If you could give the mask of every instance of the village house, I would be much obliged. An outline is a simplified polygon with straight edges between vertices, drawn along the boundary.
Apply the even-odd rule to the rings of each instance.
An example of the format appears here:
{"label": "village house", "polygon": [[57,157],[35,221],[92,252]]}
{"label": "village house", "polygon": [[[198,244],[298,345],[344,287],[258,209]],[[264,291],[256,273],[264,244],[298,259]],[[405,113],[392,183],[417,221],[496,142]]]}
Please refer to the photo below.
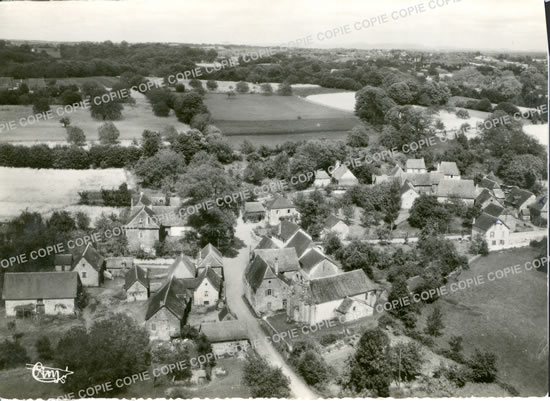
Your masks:
{"label": "village house", "polygon": [[408,173],[422,174],[427,172],[424,159],[422,158],[420,159],[407,159],[406,164],[405,172]]}
{"label": "village house", "polygon": [[244,207],[243,215],[243,219],[246,223],[246,221],[258,222],[262,221],[265,217],[266,211],[264,207],[261,202],[245,202]]}
{"label": "village house", "polygon": [[288,316],[293,320],[311,325],[317,324],[323,321],[337,319],[341,322],[346,322],[373,315],[375,305],[379,288],[369,279],[363,269],[353,271],[309,281],[304,294],[298,299],[293,299],[292,304],[287,311]]}
{"label": "village house", "polygon": [[187,232],[191,230],[191,228],[188,224],[187,219],[188,216],[180,216],[178,207],[169,207],[153,206],[151,209],[155,217],[153,218],[156,223],[160,225],[159,233],[159,237],[164,235],[169,237],[180,238],[186,235]]}
{"label": "village house", "polygon": [[82,285],[86,287],[93,286],[98,286],[103,283],[105,267],[105,261],[102,255],[99,254],[95,248],[91,246],[91,243],[88,243],[83,253],[78,257],[75,260],[72,270],[79,274]]}
{"label": "village house", "polygon": [[197,263],[197,268],[199,275],[202,270],[209,267],[213,269],[213,271],[221,277],[223,276],[223,257],[221,253],[217,248],[210,244],[205,245],[199,252]]}
{"label": "village house", "polygon": [[461,175],[459,170],[455,162],[443,162],[445,161],[438,163],[436,167],[436,171],[442,174],[443,174],[444,178],[447,179],[454,179],[459,180],[461,179]]}
{"label": "village house", "polygon": [[70,271],[72,267],[73,261],[73,255],[71,254],[55,254],[54,260],[55,270],[56,271],[60,272],[65,271]]}
{"label": "village house", "polygon": [[160,340],[167,341],[174,337],[179,337],[182,321],[184,325],[191,306],[192,295],[181,282],[171,277],[160,290],[150,298],[145,318],[145,325],[150,334],[151,340]]}
{"label": "village house", "polygon": [[468,205],[472,205],[477,197],[477,192],[473,180],[464,180],[444,179],[438,184],[436,195],[439,202],[443,203],[451,201],[454,199],[460,200]]}
{"label": "village house", "polygon": [[3,285],[2,298],[5,302],[5,309],[6,317],[29,317],[36,314],[41,315],[74,314],[76,310],[76,300],[81,290],[81,285],[78,273],[74,272],[62,271],[64,272],[38,272],[16,273],[5,273],[3,279]]}
{"label": "village house", "polygon": [[515,187],[511,189],[511,190],[506,197],[505,202],[505,206],[511,207],[517,211],[519,219],[530,221],[530,213],[528,207],[536,201],[535,195],[529,191]]}
{"label": "village house", "polygon": [[132,210],[136,208],[140,209],[144,207],[149,207],[153,206],[153,202],[152,201],[147,195],[142,192],[140,192],[140,193],[132,195],[130,201],[131,199],[131,204],[130,206]]}
{"label": "village house", "polygon": [[147,300],[149,296],[149,285],[148,274],[147,270],[141,267],[136,265],[127,272],[125,276],[125,283],[123,287],[126,293],[127,298],[126,299],[127,302],[132,302],[144,300]]}
{"label": "village house", "polygon": [[443,174],[436,172],[431,172],[429,173],[406,173],[400,178],[404,181],[406,180],[410,182],[418,194],[434,194],[437,190],[438,185],[443,178]]}
{"label": "village house", "polygon": [[127,220],[126,224],[124,225],[126,237],[127,237],[129,249],[133,251],[143,250],[145,252],[154,254],[154,245],[160,238],[160,227],[158,221],[153,212],[149,207],[143,206],[134,211]]}
{"label": "village house", "polygon": [[504,201],[505,195],[500,185],[496,180],[496,177],[491,173],[486,176],[480,181],[479,186],[481,188],[485,188],[489,190],[500,202]]}
{"label": "village house", "polygon": [[413,185],[406,179],[400,189],[401,209],[407,210],[411,209],[414,202],[420,195],[415,189]]}
{"label": "village house", "polygon": [[372,180],[372,184],[380,184],[385,182],[389,182],[397,180],[400,184],[401,183],[405,174],[404,170],[400,166],[396,164],[387,174],[375,175],[373,173]]}
{"label": "village house", "polygon": [[257,314],[269,313],[273,311],[286,309],[288,300],[288,293],[292,280],[301,280],[299,260],[294,249],[289,249],[275,249],[257,250],[256,255],[253,260],[247,267],[244,275],[245,291],[245,295],[249,303]]}
{"label": "village house", "polygon": [[502,206],[498,199],[494,196],[492,192],[486,188],[483,188],[479,194],[476,198],[474,203],[482,209],[486,207],[491,204]]}
{"label": "village house", "polygon": [[295,249],[296,254],[299,259],[308,249],[314,246],[311,236],[304,231],[300,229],[284,244],[284,248],[291,248]]}
{"label": "village house", "polygon": [[281,221],[279,225],[277,225],[273,231],[274,238],[280,241],[280,247],[282,247],[284,243],[290,239],[296,232],[300,230],[300,226],[294,223],[287,220],[283,220],[285,221]]}
{"label": "village house", "polygon": [[330,233],[334,233],[341,239],[346,239],[349,234],[349,227],[344,221],[337,217],[332,214],[325,219],[321,233],[321,238],[324,239]]}
{"label": "village house", "polygon": [[178,255],[174,261],[168,268],[168,272],[167,277],[169,278],[184,279],[188,279],[195,278],[197,274],[195,263],[186,255],[183,252]]}
{"label": "village house", "polygon": [[273,239],[273,238],[267,236],[263,236],[259,243],[258,243],[254,249],[249,252],[249,256],[251,261],[255,256],[257,250],[270,249],[280,249],[282,245],[283,244],[278,241],[280,244],[276,243]]}
{"label": "village house", "polygon": [[320,278],[337,274],[341,272],[340,268],[336,264],[336,263],[329,258],[320,250],[316,248],[309,248],[299,260],[301,271],[300,269],[302,279],[306,281],[311,279]]}
{"label": "village house", "polygon": [[231,311],[227,305],[226,305],[219,311],[218,316],[218,321],[224,321],[237,320],[237,316],[232,312]]}
{"label": "village house", "polygon": [[348,168],[345,164],[341,165],[339,161],[337,161],[332,172],[332,179],[340,186],[344,186],[346,187],[358,185],[359,181],[355,176]]}
{"label": "village house", "polygon": [[192,291],[193,297],[193,306],[203,307],[216,306],[221,297],[222,289],[222,284],[223,282],[221,276],[215,273],[213,269],[209,267],[205,267],[200,273],[197,278],[191,279],[186,279],[182,280],[183,283],[188,290]]}
{"label": "village house", "polygon": [[250,347],[250,342],[247,328],[245,324],[237,320],[230,320],[211,323],[205,323],[200,326],[199,333],[204,334],[210,342],[212,347],[212,353],[218,356],[228,355],[233,356],[246,351]]}
{"label": "village house", "polygon": [[105,260],[106,266],[106,270],[114,277],[124,277],[127,272],[133,267],[134,263],[134,258],[130,256],[131,257],[106,257]]}
{"label": "village house", "polygon": [[268,203],[267,208],[267,220],[270,225],[275,225],[279,224],[282,220],[286,220],[295,221],[299,218],[299,214],[296,209],[292,201],[287,198],[280,196],[276,196],[272,201]]}
{"label": "village house", "polygon": [[533,220],[538,217],[539,217],[545,220],[548,220],[548,200],[546,195],[542,195],[533,203],[529,206],[533,219]]}
{"label": "village house", "polygon": [[315,178],[313,184],[314,187],[321,188],[330,185],[331,181],[331,179],[327,172],[323,170],[317,170],[315,173]]}
{"label": "village house", "polygon": [[508,226],[502,222],[499,218],[483,212],[479,217],[474,220],[472,228],[472,240],[479,235],[487,241],[489,251],[493,251],[503,249],[510,247],[508,243],[509,241],[510,230]]}
{"label": "village house", "polygon": [[491,204],[481,210],[482,212],[498,218],[501,221],[509,228],[511,232],[515,231],[517,222],[517,214],[513,211],[508,208],[503,207],[497,204]]}

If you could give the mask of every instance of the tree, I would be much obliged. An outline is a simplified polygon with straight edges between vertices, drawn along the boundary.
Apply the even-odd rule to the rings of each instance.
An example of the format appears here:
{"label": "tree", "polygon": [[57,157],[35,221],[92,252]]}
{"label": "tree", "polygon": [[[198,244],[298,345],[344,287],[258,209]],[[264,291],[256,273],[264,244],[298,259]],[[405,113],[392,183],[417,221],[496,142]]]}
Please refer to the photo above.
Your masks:
{"label": "tree", "polygon": [[291,96],[293,92],[292,91],[292,87],[290,83],[285,81],[280,84],[278,89],[277,91],[278,95],[285,96]]}
{"label": "tree", "polygon": [[470,115],[468,111],[464,109],[460,109],[455,113],[458,118],[463,119],[469,119],[470,117]]}
{"label": "tree", "polygon": [[121,104],[120,100],[116,99],[105,101],[102,100],[101,95],[107,92],[102,91],[93,93],[97,96],[92,96],[92,100],[90,104],[91,112],[92,117],[103,121],[108,120],[119,120],[122,116],[123,105]]}
{"label": "tree", "polygon": [[59,121],[63,126],[65,128],[69,126],[71,122],[70,118],[68,117],[64,117],[59,120]]}
{"label": "tree", "polygon": [[256,185],[260,185],[264,177],[264,173],[263,168],[261,164],[257,162],[250,162],[247,166],[243,172],[243,181]]}
{"label": "tree", "polygon": [[76,212],[75,219],[76,225],[79,230],[86,231],[90,228],[90,219],[87,214],[81,211],[77,211],[79,212]]}
{"label": "tree", "polygon": [[180,154],[168,149],[164,149],[159,151],[149,158],[140,159],[135,168],[135,172],[142,180],[142,184],[147,187],[155,188],[159,188],[164,178],[169,177],[177,177],[177,175],[183,172],[183,168],[185,164],[185,158]]}
{"label": "tree", "polygon": [[374,124],[382,124],[384,121],[386,113],[391,109],[397,105],[382,88],[379,88],[370,86],[366,86],[355,94],[356,99],[355,114],[362,120]]}
{"label": "tree", "polygon": [[378,265],[380,254],[369,244],[354,240],[337,254],[337,258],[341,261],[342,265],[344,271],[350,271],[359,269],[363,269],[369,278],[373,279],[373,272],[372,267]]}
{"label": "tree", "polygon": [[452,335],[449,341],[449,345],[452,352],[459,354],[463,349],[462,343],[463,339],[462,336],[458,336]]}
{"label": "tree", "polygon": [[67,136],[67,142],[74,145],[78,146],[82,146],[86,144],[86,137],[82,129],[76,126],[70,126],[66,128]]}
{"label": "tree", "polygon": [[467,365],[471,372],[471,377],[472,381],[479,383],[491,383],[495,381],[497,373],[496,361],[497,359],[496,355],[490,352],[485,352],[475,349],[474,356],[467,361]]}
{"label": "tree", "polygon": [[237,92],[242,94],[250,92],[249,91],[249,87],[248,83],[244,81],[241,81],[236,84],[236,90]]}
{"label": "tree", "polygon": [[46,361],[52,360],[54,356],[54,352],[51,346],[50,339],[46,336],[42,336],[37,339],[35,346],[38,356],[41,360],[48,360]]}
{"label": "tree", "polygon": [[409,291],[405,279],[400,275],[392,284],[391,290],[388,296],[388,303],[397,305],[397,307],[393,307],[390,311],[390,313],[403,321],[405,327],[413,329],[416,325],[416,313],[418,310],[418,305],[413,303],[406,304],[405,300],[410,298]]}
{"label": "tree", "polygon": [[6,338],[0,345],[0,370],[12,368],[17,367],[21,365],[30,361],[25,348],[19,343],[18,338],[15,333],[13,336],[13,342]]}
{"label": "tree", "polygon": [[[69,392],[74,392],[99,383],[112,382],[135,372],[141,372],[149,368],[150,361],[148,332],[144,327],[124,313],[110,315],[105,319],[94,322],[88,330],[83,327],[73,327],[62,335],[56,348],[55,357],[56,366],[70,366],[74,373],[66,378],[66,382],[62,384],[63,390]],[[114,386],[110,392],[101,392],[95,397],[112,396],[125,389]]]}
{"label": "tree", "polygon": [[415,379],[420,375],[423,361],[420,346],[413,342],[404,343],[400,342],[391,348],[389,356],[392,374],[394,380],[399,382],[404,381],[411,381]]}
{"label": "tree", "polygon": [[211,122],[211,117],[209,113],[202,113],[194,115],[190,123],[191,128],[197,129],[202,132],[206,134],[207,129]]}
{"label": "tree", "polygon": [[404,82],[398,82],[389,86],[387,92],[390,97],[398,104],[402,105],[409,104],[413,101],[413,95],[410,90],[408,85]]}
{"label": "tree", "polygon": [[113,145],[118,143],[118,138],[120,135],[120,133],[116,126],[111,122],[104,122],[98,129],[98,133],[99,139],[101,144],[108,145]]}
{"label": "tree", "polygon": [[480,254],[480,255],[484,256],[488,255],[489,251],[487,242],[484,237],[479,234],[473,238],[473,239],[469,249],[470,253],[474,254],[475,255]]}
{"label": "tree", "polygon": [[314,350],[308,350],[301,355],[300,359],[297,363],[297,369],[299,373],[309,385],[320,385],[325,384],[329,381],[330,375],[330,370],[325,360]]}
{"label": "tree", "polygon": [[247,362],[244,368],[243,377],[243,381],[250,389],[252,398],[288,398],[290,395],[290,380],[282,372],[281,368],[276,368],[271,366],[261,357],[251,355],[247,357]]}
{"label": "tree", "polygon": [[185,85],[183,83],[179,83],[175,86],[176,92],[181,93],[185,92]]}
{"label": "tree", "polygon": [[326,253],[330,255],[335,255],[342,249],[343,245],[339,237],[336,233],[332,232],[330,232],[325,238],[323,244],[323,248]]}
{"label": "tree", "polygon": [[61,101],[63,105],[72,105],[77,104],[82,101],[82,98],[80,94],[76,91],[70,89],[66,89],[61,95]]}
{"label": "tree", "polygon": [[347,145],[351,147],[367,147],[369,143],[369,133],[365,125],[357,125],[352,128],[349,132],[347,138]]}
{"label": "tree", "polygon": [[142,134],[142,142],[141,146],[144,157],[150,157],[154,155],[161,149],[162,145],[162,139],[160,133],[157,131],[144,130]]}
{"label": "tree", "polygon": [[391,365],[389,362],[390,342],[386,334],[380,328],[374,328],[365,330],[358,343],[355,354],[351,357],[350,362],[348,367],[349,371],[345,386],[357,392],[361,392],[365,390],[371,391],[375,395],[379,397],[389,397],[389,390],[391,370]]}
{"label": "tree", "polygon": [[228,99],[231,99],[236,97],[236,93],[232,90],[229,90],[227,93]]}
{"label": "tree", "polygon": [[208,80],[206,84],[207,88],[211,91],[213,91],[217,89],[218,88],[218,84],[216,80]]}
{"label": "tree", "polygon": [[50,106],[49,101],[47,97],[37,97],[33,102],[33,113],[36,114],[42,113],[46,112],[50,110]]}
{"label": "tree", "polygon": [[444,326],[442,318],[442,314],[440,309],[437,305],[427,319],[427,325],[425,329],[425,333],[431,336],[437,337],[441,335],[441,332],[444,328]]}
{"label": "tree", "polygon": [[197,90],[203,89],[203,86],[201,81],[197,79],[193,78],[195,79],[191,79],[188,84],[194,89]]}
{"label": "tree", "polygon": [[115,233],[120,232],[120,234],[121,235],[112,235],[110,239],[103,235],[104,240],[101,244],[101,252],[103,255],[116,256],[123,256],[128,255],[128,241],[125,233],[122,229],[121,233],[119,228],[122,227],[125,222],[120,218],[114,214],[108,215],[108,216],[102,213],[95,223],[96,232],[105,233],[108,229],[110,233]]}
{"label": "tree", "polygon": [[273,87],[268,83],[262,83],[260,86],[261,91],[263,95],[269,96],[273,94]]}
{"label": "tree", "polygon": [[[154,344],[151,350],[151,360],[153,364],[163,365],[167,365],[176,361],[189,361],[189,353],[185,343],[177,342],[161,342]],[[170,378],[174,380],[185,380],[192,377],[191,365],[187,364],[183,364],[177,369],[171,370],[169,374]]]}
{"label": "tree", "polygon": [[424,228],[429,222],[433,222],[438,232],[444,232],[446,229],[450,221],[450,215],[444,205],[437,201],[437,197],[429,195],[423,194],[415,200],[410,210],[408,221],[411,226],[417,228]]}
{"label": "tree", "polygon": [[179,95],[174,103],[174,110],[177,117],[179,121],[189,124],[195,115],[209,112],[204,104],[202,96],[196,92],[188,92],[183,94]]}

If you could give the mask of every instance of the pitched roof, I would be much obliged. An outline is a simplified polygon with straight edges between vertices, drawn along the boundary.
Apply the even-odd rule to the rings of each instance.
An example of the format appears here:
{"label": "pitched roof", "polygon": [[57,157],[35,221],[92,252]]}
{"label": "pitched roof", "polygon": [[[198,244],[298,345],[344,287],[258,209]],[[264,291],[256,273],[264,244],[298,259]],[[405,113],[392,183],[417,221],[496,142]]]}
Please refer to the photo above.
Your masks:
{"label": "pitched roof", "polygon": [[73,256],[72,254],[56,254],[55,256],[54,263],[56,266],[59,265],[67,265],[72,266]]}
{"label": "pitched roof", "polygon": [[345,164],[342,164],[332,172],[332,177],[337,180],[341,179],[343,176],[349,172],[350,175],[354,177],[355,177]]}
{"label": "pitched roof", "polygon": [[236,320],[237,318],[237,316],[233,313],[232,313],[227,305],[223,307],[218,314],[218,318],[220,321],[224,320],[227,316],[229,316],[233,319],[230,320]]}
{"label": "pitched roof", "polygon": [[4,282],[2,298],[6,300],[26,300],[42,298],[43,299],[68,299],[77,297],[78,283],[78,272],[30,272],[26,273],[4,273]]}
{"label": "pitched roof", "polygon": [[414,190],[412,191],[416,192],[413,185],[407,180],[406,179],[400,189],[400,196],[404,195],[404,194],[410,190]]}
{"label": "pitched roof", "polygon": [[502,213],[504,211],[504,207],[501,206],[496,204],[490,204],[481,211],[495,217],[499,217]]}
{"label": "pitched roof", "polygon": [[287,198],[281,196],[277,196],[267,205],[267,209],[271,210],[274,209],[284,209],[295,208],[294,203],[293,205],[292,201]]}
{"label": "pitched roof", "polygon": [[[248,265],[245,271],[245,278],[253,290],[256,291],[265,278],[269,278],[274,279],[278,278],[282,280],[282,274],[280,273],[291,271],[299,271],[299,263],[294,249],[278,249],[276,250],[257,250],[256,255],[252,262]],[[275,257],[279,265],[279,276],[274,275],[275,267]]]}
{"label": "pitched roof", "polygon": [[388,176],[394,176],[398,174],[399,173],[404,173],[403,169],[398,165],[396,164],[390,171],[388,174]]}
{"label": "pitched roof", "polygon": [[350,309],[353,304],[354,300],[352,298],[346,297],[336,309],[336,311],[342,313],[342,314],[346,314]]}
{"label": "pitched roof", "polygon": [[283,241],[287,241],[289,239],[299,230],[300,230],[300,227],[296,224],[287,220],[282,220],[280,224],[277,227],[277,234]]}
{"label": "pitched roof", "polygon": [[302,269],[309,273],[310,270],[319,263],[326,259],[326,256],[320,251],[318,249],[312,248],[302,256],[299,260]]}
{"label": "pitched roof", "polygon": [[501,221],[498,217],[493,216],[486,213],[482,213],[479,217],[476,218],[474,223],[473,226],[485,232],[490,229],[493,225],[498,224],[502,224],[508,227],[508,226]]}
{"label": "pitched roof", "polygon": [[479,186],[485,188],[492,190],[496,189],[500,189],[500,185],[496,182],[486,177],[480,181]]}
{"label": "pitched roof", "polygon": [[265,212],[265,209],[261,202],[245,202],[244,208],[244,212],[247,213],[261,213]]}
{"label": "pitched roof", "polygon": [[139,282],[147,288],[149,287],[149,284],[147,270],[141,267],[136,265],[126,273],[125,278],[124,290],[128,290],[136,281]]}
{"label": "pitched roof", "polygon": [[136,194],[132,196],[132,205],[136,206],[137,205],[141,202],[141,204],[147,206],[151,206],[153,202],[152,202],[150,198],[142,192],[140,194]]}
{"label": "pitched roof", "polygon": [[435,172],[431,172],[429,173],[405,173],[404,178],[410,182],[414,187],[421,186],[428,186],[437,185],[443,178],[443,174]]}
{"label": "pitched roof", "polygon": [[168,269],[168,277],[174,276],[177,278],[184,278],[183,275],[188,275],[195,278],[196,273],[196,269],[195,265],[191,259],[187,255],[180,253],[176,258],[172,264]]}
{"label": "pitched roof", "polygon": [[519,207],[525,203],[531,196],[534,196],[534,194],[528,191],[515,187],[514,186],[506,198],[506,202],[507,202],[515,207]]}
{"label": "pitched roof", "polygon": [[332,214],[331,214],[325,219],[324,223],[324,227],[328,229],[330,229],[336,225],[337,224],[341,222],[345,224],[342,219],[339,218]]}
{"label": "pitched roof", "polygon": [[315,174],[315,179],[330,179],[330,177],[326,171],[322,170],[317,170]]}
{"label": "pitched roof", "polygon": [[340,274],[312,280],[310,282],[310,288],[313,304],[319,304],[357,295],[376,289],[376,285],[370,280],[362,269],[360,269]]}
{"label": "pitched roof", "polygon": [[197,278],[197,282],[195,288],[202,283],[203,280],[206,279],[210,282],[211,286],[217,290],[219,292],[221,288],[222,280],[222,278],[211,268],[209,267],[205,269],[201,271],[201,272]]}
{"label": "pitched roof", "polygon": [[248,331],[245,324],[238,320],[231,320],[227,321],[224,321],[208,323],[203,323],[200,327],[200,332],[204,334],[208,338],[211,343],[227,342],[231,341],[248,340],[249,338]]}
{"label": "pitched roof", "polygon": [[420,158],[422,159],[407,159],[406,164],[406,169],[426,169],[425,164],[424,158]]}
{"label": "pitched roof", "polygon": [[456,176],[460,175],[460,172],[455,162],[446,162],[444,161],[439,164],[438,169],[439,172],[445,175],[451,175]]}
{"label": "pitched roof", "polygon": [[548,200],[547,199],[546,195],[542,195],[537,199],[535,203],[531,204],[530,208],[541,211],[547,203]]}
{"label": "pitched roof", "polygon": [[313,242],[310,236],[301,229],[295,233],[287,243],[284,248],[294,248],[298,257],[301,257],[308,248],[312,246]]}
{"label": "pitched roof", "polygon": [[148,320],[157,313],[160,309],[165,308],[167,309],[180,320],[184,317],[187,304],[192,297],[192,295],[179,280],[177,280],[172,277],[154,296],[149,299],[145,320]]}
{"label": "pitched roof", "polygon": [[473,180],[464,180],[445,179],[441,180],[437,189],[437,197],[448,197],[455,196],[461,199],[474,199],[477,197],[476,190]]}
{"label": "pitched roof", "polygon": [[266,249],[279,249],[279,248],[274,242],[271,238],[264,236],[260,242],[258,244],[255,249],[255,250]]}
{"label": "pitched roof", "polygon": [[143,228],[159,228],[158,224],[158,220],[155,215],[153,211],[149,207],[145,206],[143,206],[136,210],[132,213],[130,215],[126,221],[125,225],[130,225],[137,217],[137,216],[143,212],[151,219],[149,223],[147,225],[143,225]]}
{"label": "pitched roof", "polygon": [[494,197],[488,189],[484,188],[483,188],[478,196],[477,195],[476,202],[478,203],[482,203],[491,198]]}
{"label": "pitched roof", "polygon": [[105,258],[100,254],[98,252],[95,248],[91,246],[91,243],[88,243],[84,251],[80,256],[76,258],[74,263],[73,268],[79,263],[81,259],[85,259],[95,270],[100,271],[103,267]]}
{"label": "pitched roof", "polygon": [[215,247],[209,243],[205,247],[200,250],[199,255],[200,262],[197,267],[211,266],[214,267],[223,267],[223,257],[220,251]]}

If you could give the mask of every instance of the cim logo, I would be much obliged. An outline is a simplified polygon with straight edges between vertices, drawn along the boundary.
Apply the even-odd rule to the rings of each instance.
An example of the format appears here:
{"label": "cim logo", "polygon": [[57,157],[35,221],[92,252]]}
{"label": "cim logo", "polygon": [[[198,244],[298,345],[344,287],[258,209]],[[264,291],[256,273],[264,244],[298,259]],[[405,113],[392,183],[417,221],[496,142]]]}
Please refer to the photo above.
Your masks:
{"label": "cim logo", "polygon": [[29,364],[26,365],[26,368],[32,371],[32,375],[35,380],[42,383],[64,383],[67,376],[74,373],[74,372],[68,370],[67,366],[65,370],[57,368],[53,368],[44,366],[41,362],[38,362],[33,365]]}

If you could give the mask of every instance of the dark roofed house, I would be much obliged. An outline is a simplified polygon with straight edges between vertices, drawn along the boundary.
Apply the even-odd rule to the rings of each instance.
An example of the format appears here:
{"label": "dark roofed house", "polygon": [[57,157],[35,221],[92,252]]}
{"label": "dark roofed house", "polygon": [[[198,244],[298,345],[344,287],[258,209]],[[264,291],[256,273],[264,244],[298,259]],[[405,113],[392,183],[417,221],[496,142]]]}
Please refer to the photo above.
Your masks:
{"label": "dark roofed house", "polygon": [[528,207],[532,204],[536,202],[536,198],[534,194],[529,191],[515,187],[507,194],[505,201],[505,205],[513,208],[517,211],[519,216],[523,216],[522,219],[529,220],[530,213],[523,213],[528,211]]}
{"label": "dark roofed house", "polygon": [[218,314],[218,320],[221,321],[237,320],[237,316],[232,312],[230,310],[228,306],[227,305],[223,307]]}
{"label": "dark roofed house", "polygon": [[292,307],[287,310],[291,318],[297,321],[304,322],[311,325],[324,321],[337,319],[341,322],[349,321],[368,316],[373,314],[379,288],[376,284],[369,279],[362,269],[348,272],[309,281],[308,297],[299,301],[293,300]]}
{"label": "dark roofed house", "polygon": [[266,207],[268,223],[271,225],[275,225],[279,224],[283,220],[287,220],[294,221],[298,219],[299,215],[296,210],[295,206],[291,200],[287,198],[282,196],[276,195],[272,201],[268,203]]}
{"label": "dark roofed house", "polygon": [[56,254],[54,260],[55,270],[59,272],[66,271],[70,271],[72,267],[73,261],[73,255],[71,254]]}
{"label": "dark roofed house", "polygon": [[285,242],[293,236],[301,228],[296,224],[288,220],[284,220],[279,223],[275,229],[274,236],[281,240],[283,242]]}
{"label": "dark roofed house", "polygon": [[307,280],[324,277],[340,273],[340,269],[335,262],[321,252],[318,248],[310,248],[299,260],[303,278]]}
{"label": "dark roofed house", "polygon": [[176,258],[172,264],[168,269],[168,278],[173,277],[179,279],[184,279],[195,278],[197,272],[195,264],[186,254],[180,253]]}
{"label": "dark roofed house", "polygon": [[160,239],[160,227],[159,220],[155,215],[152,209],[147,206],[141,206],[143,207],[131,209],[131,213],[124,227],[126,236],[128,240],[128,245],[131,250],[135,251],[142,250],[148,253],[154,254],[155,250],[154,249],[155,242]]}
{"label": "dark roofed house", "polygon": [[446,202],[450,201],[454,198],[459,199],[468,205],[473,204],[477,196],[476,186],[474,184],[473,180],[465,180],[443,179],[440,182],[437,188],[437,198],[439,202]]}
{"label": "dark roofed house", "polygon": [[444,161],[437,164],[437,171],[444,175],[444,178],[449,179],[455,179],[459,180],[461,176],[458,168],[456,163],[454,162],[446,162]]}
{"label": "dark roofed house", "polygon": [[185,279],[184,282],[189,281],[189,284],[185,284],[187,288],[192,289],[193,293],[193,306],[216,306],[222,294],[222,286],[223,280],[211,267],[207,267],[202,269],[197,278],[193,279]]}
{"label": "dark roofed house", "polygon": [[341,239],[346,239],[349,234],[349,226],[341,219],[332,214],[326,218],[324,222],[323,227],[321,234],[321,238],[325,238],[329,233],[335,233]]}
{"label": "dark roofed house", "polygon": [[300,229],[285,243],[284,248],[294,248],[299,258],[304,254],[306,250],[313,246],[313,242],[311,237],[304,231]]}
{"label": "dark roofed house", "polygon": [[202,269],[210,267],[221,277],[223,276],[223,257],[220,251],[215,247],[209,243],[199,251],[197,263],[197,268],[200,274]]}
{"label": "dark roofed house", "polygon": [[44,314],[48,315],[65,314],[74,314],[76,309],[76,300],[81,290],[81,285],[78,273],[74,272],[30,272],[26,273],[4,273],[2,298],[5,302],[5,306],[6,316],[17,316],[21,317]]}
{"label": "dark roofed house", "polygon": [[128,302],[138,301],[143,300],[147,300],[149,295],[149,285],[148,274],[147,270],[141,267],[136,265],[127,272],[125,276],[125,280],[124,289],[126,293]]}
{"label": "dark roofed house", "polygon": [[168,282],[154,295],[150,298],[145,318],[147,328],[150,334],[151,339],[158,339],[166,341],[174,337],[179,336],[182,322],[185,323],[190,306],[192,294],[178,279],[170,278]]}
{"label": "dark roofed house", "polygon": [[427,172],[424,159],[422,158],[420,159],[407,159],[405,172],[408,173],[425,173]]}
{"label": "dark roofed house", "polygon": [[106,269],[107,271],[112,274],[113,277],[121,277],[125,276],[126,272],[134,266],[134,257],[131,256],[127,257],[105,257]]}
{"label": "dark roofed house", "polygon": [[510,247],[510,238],[509,240],[510,228],[500,218],[486,213],[483,213],[474,220],[472,227],[472,239],[481,236],[487,242],[489,251],[505,249]]}
{"label": "dark roofed house", "polygon": [[212,345],[212,351],[215,355],[219,356],[228,354],[234,356],[247,350],[250,345],[248,330],[245,324],[237,320],[230,320],[226,321],[223,321],[211,323],[203,323],[200,327],[199,332],[205,335]]}
{"label": "dark roofed house", "polygon": [[81,281],[84,286],[99,286],[103,281],[103,273],[105,269],[105,260],[102,255],[99,254],[97,250],[88,243],[83,253],[78,257],[75,260],[72,270],[78,273]]}
{"label": "dark roofed house", "polygon": [[501,206],[496,204],[491,204],[482,209],[482,212],[486,213],[493,216],[498,217],[501,215],[504,210],[504,207]]}
{"label": "dark roofed house", "polygon": [[[360,184],[358,180],[348,167],[344,164],[339,164],[341,163],[337,161],[332,172],[332,178],[336,181],[339,186],[344,186],[346,187]],[[330,168],[329,171],[330,173]]]}
{"label": "dark roofed house", "polygon": [[492,192],[486,188],[482,188],[481,191],[475,200],[475,204],[479,206],[482,209],[486,207],[490,204],[493,204],[500,205],[500,202]]}
{"label": "dark roofed house", "polygon": [[252,221],[257,222],[261,221],[265,218],[266,212],[264,207],[261,202],[245,202],[244,206],[243,217],[243,221]]}

